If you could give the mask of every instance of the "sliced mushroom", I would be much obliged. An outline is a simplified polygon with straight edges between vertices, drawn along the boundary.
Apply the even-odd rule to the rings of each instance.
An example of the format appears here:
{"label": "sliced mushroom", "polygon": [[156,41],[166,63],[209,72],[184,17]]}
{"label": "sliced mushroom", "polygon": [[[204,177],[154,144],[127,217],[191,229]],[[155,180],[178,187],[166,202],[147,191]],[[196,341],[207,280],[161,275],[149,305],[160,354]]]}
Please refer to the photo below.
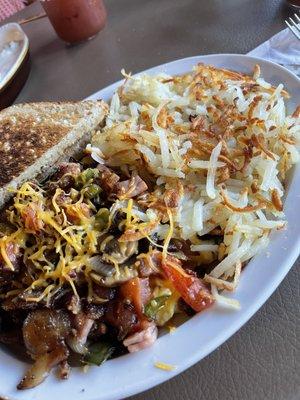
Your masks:
{"label": "sliced mushroom", "polygon": [[38,307],[38,304],[35,302],[26,301],[26,294],[24,297],[20,295],[17,297],[11,297],[3,301],[2,306],[3,310],[10,312],[12,311],[19,310],[32,310]]}
{"label": "sliced mushroom", "polygon": [[93,271],[94,271],[98,274],[103,276],[106,277],[112,276],[115,272],[115,267],[111,264],[105,263],[100,255],[97,255],[90,258],[89,259],[89,263]]}
{"label": "sliced mushroom", "polygon": [[138,274],[137,270],[132,267],[126,266],[125,267],[121,266],[119,272],[116,272],[113,276],[105,277],[105,278],[97,274],[92,272],[90,275],[94,282],[102,286],[108,287],[112,287],[117,286],[137,276],[138,276]]}
{"label": "sliced mushroom", "polygon": [[65,343],[66,337],[70,334],[71,328],[70,320],[66,312],[45,309],[31,312],[24,321],[23,328],[23,336],[25,345],[28,352],[35,361],[33,365],[27,372],[18,386],[18,389],[26,389],[35,387],[45,380],[49,374],[51,369],[63,361],[67,360],[69,353]]}
{"label": "sliced mushroom", "polygon": [[33,388],[37,386],[43,382],[47,377],[53,367],[64,361],[68,358],[69,353],[67,349],[64,345],[57,346],[57,348],[50,352],[42,355],[39,355],[35,362],[32,366],[27,372],[22,380],[17,387],[20,390],[28,389]]}
{"label": "sliced mushroom", "polygon": [[24,321],[23,330],[24,343],[30,355],[36,358],[36,356],[45,354],[52,351],[61,345],[69,334],[71,329],[70,320],[68,314],[62,311],[57,311],[44,309],[31,312]]}
{"label": "sliced mushroom", "polygon": [[111,240],[105,245],[104,250],[104,254],[103,259],[105,259],[105,254],[106,254],[110,257],[107,257],[108,261],[111,258],[116,262],[119,264],[123,264],[124,263],[131,257],[138,252],[138,241],[126,242],[119,242],[118,239],[114,238]]}

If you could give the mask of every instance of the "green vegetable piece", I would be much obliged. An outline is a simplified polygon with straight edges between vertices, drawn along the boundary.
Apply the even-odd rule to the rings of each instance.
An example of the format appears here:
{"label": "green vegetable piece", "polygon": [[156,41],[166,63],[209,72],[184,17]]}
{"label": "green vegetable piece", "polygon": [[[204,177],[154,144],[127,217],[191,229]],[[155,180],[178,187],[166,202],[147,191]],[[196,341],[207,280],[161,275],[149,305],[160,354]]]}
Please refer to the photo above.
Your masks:
{"label": "green vegetable piece", "polygon": [[115,350],[115,346],[108,342],[98,342],[91,345],[88,350],[89,350],[87,354],[83,357],[83,361],[85,364],[94,365],[100,366],[103,363],[109,358],[110,358]]}
{"label": "green vegetable piece", "polygon": [[95,168],[87,168],[79,174],[76,181],[77,185],[81,186],[82,187],[91,182],[94,178],[98,177],[99,173],[99,170]]}
{"label": "green vegetable piece", "polygon": [[99,175],[99,170],[95,168],[88,168],[81,173],[81,174],[86,181],[89,181],[93,179]]}
{"label": "green vegetable piece", "polygon": [[84,194],[86,198],[92,199],[96,197],[100,194],[102,190],[100,186],[96,184],[93,183],[87,186],[86,186]]}
{"label": "green vegetable piece", "polygon": [[159,310],[165,305],[165,303],[170,296],[168,295],[164,295],[155,298],[149,301],[146,305],[144,309],[144,314],[149,318],[153,320],[155,320],[156,315]]}
{"label": "green vegetable piece", "polygon": [[103,230],[107,228],[109,221],[110,212],[109,211],[107,208],[101,208],[97,213],[95,217],[96,224],[95,224],[97,229],[99,230]]}

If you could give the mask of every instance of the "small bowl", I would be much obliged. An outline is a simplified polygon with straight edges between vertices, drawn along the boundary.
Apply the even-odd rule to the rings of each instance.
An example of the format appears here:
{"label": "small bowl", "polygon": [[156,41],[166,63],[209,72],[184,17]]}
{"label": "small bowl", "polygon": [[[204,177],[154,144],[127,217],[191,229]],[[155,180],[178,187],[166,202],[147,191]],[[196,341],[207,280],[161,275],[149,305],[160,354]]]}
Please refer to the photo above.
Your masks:
{"label": "small bowl", "polygon": [[[30,70],[30,65],[29,42],[28,38],[18,23],[10,23],[0,27],[0,110],[11,105],[23,87],[28,77]],[[13,46],[9,55],[12,59],[8,62],[8,55],[2,55],[3,59],[1,61],[1,52],[4,53],[3,50],[8,44],[16,41],[17,45]],[[7,63],[5,67],[5,63]]]}

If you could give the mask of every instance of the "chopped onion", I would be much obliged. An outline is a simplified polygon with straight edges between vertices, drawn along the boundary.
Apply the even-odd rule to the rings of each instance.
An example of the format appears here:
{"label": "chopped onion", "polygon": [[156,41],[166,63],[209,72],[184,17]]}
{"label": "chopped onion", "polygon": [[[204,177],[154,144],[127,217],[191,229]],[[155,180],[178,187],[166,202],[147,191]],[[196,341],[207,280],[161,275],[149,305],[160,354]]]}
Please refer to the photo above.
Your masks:
{"label": "chopped onion", "polygon": [[193,222],[192,220],[193,229],[197,232],[201,231],[203,228],[203,201],[201,200],[197,200],[194,205],[193,216]]}
{"label": "chopped onion", "polygon": [[208,244],[202,244],[198,245],[190,245],[191,251],[196,252],[206,252],[204,251],[218,252],[219,247],[218,245]]}
{"label": "chopped onion", "polygon": [[209,198],[215,199],[216,196],[215,191],[215,186],[214,188],[215,177],[217,166],[217,161],[222,149],[222,142],[219,142],[217,146],[212,150],[209,162],[210,164],[208,169],[206,187],[206,191]]}

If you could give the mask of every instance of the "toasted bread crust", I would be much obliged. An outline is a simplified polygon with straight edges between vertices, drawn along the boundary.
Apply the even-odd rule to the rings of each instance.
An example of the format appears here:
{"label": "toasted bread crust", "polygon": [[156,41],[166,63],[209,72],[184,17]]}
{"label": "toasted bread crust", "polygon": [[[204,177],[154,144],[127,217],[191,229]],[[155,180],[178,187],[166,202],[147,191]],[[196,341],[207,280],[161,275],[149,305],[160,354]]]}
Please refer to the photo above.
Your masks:
{"label": "toasted bread crust", "polygon": [[16,177],[30,165],[46,151],[56,144],[68,133],[69,129],[64,126],[42,124],[33,128],[34,118],[25,118],[21,115],[18,119],[18,123],[17,127],[11,120],[7,121],[4,126],[0,127],[0,157],[1,161],[0,176],[0,186],[3,186]]}
{"label": "toasted bread crust", "polygon": [[84,145],[89,141],[90,136],[102,121],[107,111],[107,106],[101,101],[85,101],[81,102],[52,102],[35,103],[12,106],[0,112],[0,208],[10,196],[8,186],[17,187],[25,180],[47,175],[47,170],[65,154],[72,155],[72,148],[78,152],[78,143]]}

